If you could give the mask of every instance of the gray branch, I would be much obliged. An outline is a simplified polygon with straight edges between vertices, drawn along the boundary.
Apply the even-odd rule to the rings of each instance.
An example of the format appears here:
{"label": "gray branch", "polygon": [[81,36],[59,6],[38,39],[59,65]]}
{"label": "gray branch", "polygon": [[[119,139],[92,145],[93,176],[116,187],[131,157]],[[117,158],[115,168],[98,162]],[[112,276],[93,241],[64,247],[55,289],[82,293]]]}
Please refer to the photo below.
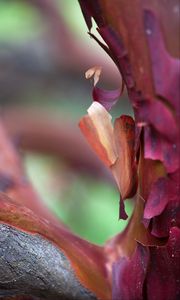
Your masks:
{"label": "gray branch", "polygon": [[80,284],[72,269],[70,262],[58,248],[50,242],[38,234],[36,235],[28,234],[18,230],[8,225],[0,224],[0,298],[6,299],[6,297],[14,295],[26,295],[34,297],[36,299],[49,299],[53,300],[64,299],[93,300],[97,299],[94,295]]}

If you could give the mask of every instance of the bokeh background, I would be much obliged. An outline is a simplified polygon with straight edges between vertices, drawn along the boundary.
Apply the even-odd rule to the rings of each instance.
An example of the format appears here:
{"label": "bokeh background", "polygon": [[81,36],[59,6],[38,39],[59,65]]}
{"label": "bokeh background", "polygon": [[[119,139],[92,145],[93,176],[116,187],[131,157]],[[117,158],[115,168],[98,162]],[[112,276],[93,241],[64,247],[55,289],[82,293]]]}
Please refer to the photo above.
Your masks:
{"label": "bokeh background", "polygon": [[[91,150],[82,136],[78,126],[78,122],[92,102],[92,82],[85,80],[84,74],[87,69],[95,65],[102,65],[103,71],[100,86],[109,89],[118,87],[121,83],[121,79],[116,68],[111,60],[87,33],[87,28],[77,1],[69,0],[0,0],[0,113],[12,141],[16,146],[23,160],[28,175],[46,205],[66,224],[76,233],[94,243],[101,244],[125,227],[127,221],[119,221],[119,197],[118,192],[110,173],[102,164]],[[113,118],[122,114],[132,114],[132,112],[125,93],[112,112]],[[131,214],[133,205],[131,201],[126,201],[126,208],[129,215]],[[97,35],[95,23],[92,30]]]}

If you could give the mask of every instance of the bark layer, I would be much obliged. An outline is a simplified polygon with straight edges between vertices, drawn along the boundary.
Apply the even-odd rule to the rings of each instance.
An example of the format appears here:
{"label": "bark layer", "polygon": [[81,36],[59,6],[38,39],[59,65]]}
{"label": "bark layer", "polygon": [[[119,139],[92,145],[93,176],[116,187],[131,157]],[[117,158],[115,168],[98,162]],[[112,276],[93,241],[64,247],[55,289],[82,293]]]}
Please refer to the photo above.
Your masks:
{"label": "bark layer", "polygon": [[20,295],[26,295],[34,297],[36,299],[51,299],[55,300],[62,299],[66,300],[70,299],[87,300],[95,300],[96,298],[93,294],[86,289],[80,284],[73,271],[70,263],[63,253],[54,245],[40,235],[28,234],[18,230],[8,225],[0,224],[0,298],[4,299],[9,296]]}

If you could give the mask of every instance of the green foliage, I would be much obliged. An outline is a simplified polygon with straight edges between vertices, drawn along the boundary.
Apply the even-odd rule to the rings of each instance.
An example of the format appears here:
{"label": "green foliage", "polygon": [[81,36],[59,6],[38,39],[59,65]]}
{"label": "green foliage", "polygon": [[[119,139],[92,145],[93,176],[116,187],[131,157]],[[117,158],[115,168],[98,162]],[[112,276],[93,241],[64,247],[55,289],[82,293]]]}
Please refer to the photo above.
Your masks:
{"label": "green foliage", "polygon": [[31,39],[36,37],[43,29],[41,19],[36,9],[29,5],[25,3],[18,1],[11,1],[11,3],[8,1],[2,1],[0,4],[0,18],[1,22],[0,31],[0,41],[10,42],[18,42]]}
{"label": "green foliage", "polygon": [[[32,155],[27,155],[26,164],[29,176],[33,183],[47,205],[55,214],[77,234],[90,241],[99,244],[103,244],[106,240],[120,231],[122,231],[128,221],[118,220],[119,200],[118,192],[112,184],[80,175],[69,175],[69,181],[62,186],[60,178],[57,181],[59,180],[59,186],[52,191],[52,185],[48,182],[53,180],[50,179],[50,174],[52,175],[52,171],[58,164],[50,158],[42,156]],[[132,202],[128,201],[127,200],[126,207],[128,215],[131,215],[132,209]],[[68,177],[67,172],[62,164],[59,168],[66,178]]]}

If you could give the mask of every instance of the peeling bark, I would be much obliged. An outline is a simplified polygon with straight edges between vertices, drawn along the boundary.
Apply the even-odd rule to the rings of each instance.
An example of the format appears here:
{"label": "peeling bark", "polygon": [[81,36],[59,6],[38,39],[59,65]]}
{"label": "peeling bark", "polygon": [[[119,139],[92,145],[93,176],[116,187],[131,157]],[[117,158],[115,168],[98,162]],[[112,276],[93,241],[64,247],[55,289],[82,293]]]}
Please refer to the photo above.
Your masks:
{"label": "peeling bark", "polygon": [[40,235],[28,234],[18,230],[8,225],[0,224],[0,298],[6,299],[6,297],[20,295],[31,296],[36,299],[48,299],[55,300],[62,299],[66,300],[70,299],[87,300],[96,300],[95,296],[80,284],[73,271],[69,261],[61,251],[54,245]]}

